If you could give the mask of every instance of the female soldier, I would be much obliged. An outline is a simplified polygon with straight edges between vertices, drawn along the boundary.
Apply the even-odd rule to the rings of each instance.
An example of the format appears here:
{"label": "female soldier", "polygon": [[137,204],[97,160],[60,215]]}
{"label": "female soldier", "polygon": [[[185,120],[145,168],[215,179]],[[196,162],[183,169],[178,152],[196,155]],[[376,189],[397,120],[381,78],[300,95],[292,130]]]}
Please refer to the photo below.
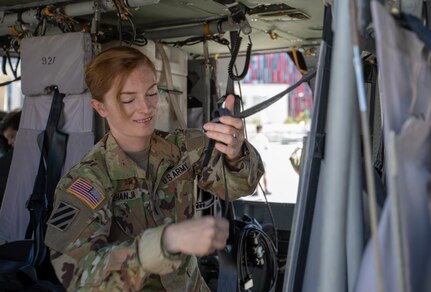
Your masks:
{"label": "female soldier", "polygon": [[[159,100],[155,67],[147,57],[137,50],[129,47],[116,47],[103,52],[93,59],[86,69],[86,81],[92,95],[92,107],[107,120],[110,130],[81,161],[62,178],[57,187],[55,195],[54,209],[48,222],[46,242],[51,251],[51,260],[58,278],[68,290],[125,291],[208,291],[197,267],[196,256],[207,255],[225,246],[228,235],[228,223],[225,219],[210,217],[194,218],[194,178],[198,178],[199,187],[219,197],[224,198],[224,189],[222,159],[203,168],[202,163],[209,137],[217,141],[215,149],[224,154],[226,167],[226,180],[230,198],[248,195],[254,190],[263,172],[263,166],[257,153],[244,139],[244,126],[242,120],[227,116],[219,118],[221,123],[208,123],[203,126],[207,133],[197,130],[178,130],[173,133],[166,133],[153,129]],[[226,108],[233,110],[233,95],[226,99]]]}

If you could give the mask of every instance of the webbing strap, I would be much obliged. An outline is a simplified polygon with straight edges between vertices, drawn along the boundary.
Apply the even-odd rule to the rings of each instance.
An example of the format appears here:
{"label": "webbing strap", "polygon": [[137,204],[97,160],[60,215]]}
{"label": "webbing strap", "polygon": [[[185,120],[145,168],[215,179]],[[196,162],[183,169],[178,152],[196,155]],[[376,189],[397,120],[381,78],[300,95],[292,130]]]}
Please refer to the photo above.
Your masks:
{"label": "webbing strap", "polygon": [[[63,99],[65,95],[59,92],[58,87],[53,87],[54,93],[50,111],[45,131],[41,133],[43,140],[38,172],[32,193],[27,206],[30,212],[30,222],[26,232],[26,238],[30,238],[33,235],[34,242],[30,256],[29,261],[33,266],[41,263],[46,255],[46,248],[44,244],[44,240],[46,229],[46,223],[52,209],[54,191],[61,175],[61,171],[65,160],[68,134],[59,131],[58,126],[63,110]],[[46,169],[44,162],[46,160]]]}
{"label": "webbing strap", "polygon": [[183,129],[187,127],[185,119],[176,98],[172,93],[174,91],[172,75],[171,70],[170,63],[162,44],[160,43],[156,43],[156,47],[158,50],[162,58],[163,62],[163,73],[165,77],[168,89],[169,102],[175,114],[179,124],[180,128],[184,128]]}
{"label": "webbing strap", "polygon": [[[316,74],[316,70],[310,70],[307,74],[303,75],[303,77],[298,81],[294,84],[283,91],[268,99],[256,105],[241,112],[237,114],[232,115],[233,117],[242,119],[250,116],[268,107],[298,87],[304,82],[306,82],[312,79]],[[213,119],[212,118],[211,122],[218,122],[219,118],[217,117]]]}

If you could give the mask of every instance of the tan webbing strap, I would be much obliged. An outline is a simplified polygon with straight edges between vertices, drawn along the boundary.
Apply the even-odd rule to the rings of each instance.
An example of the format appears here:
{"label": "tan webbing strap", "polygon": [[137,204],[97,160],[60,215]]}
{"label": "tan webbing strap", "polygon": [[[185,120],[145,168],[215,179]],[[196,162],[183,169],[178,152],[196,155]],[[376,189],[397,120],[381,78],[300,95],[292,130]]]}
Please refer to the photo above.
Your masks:
{"label": "tan webbing strap", "polygon": [[156,47],[162,57],[163,65],[162,75],[163,73],[166,80],[168,91],[169,100],[170,104],[174,111],[177,119],[179,123],[180,128],[186,128],[186,124],[184,116],[176,99],[172,92],[174,90],[172,76],[171,72],[170,63],[167,56],[162,44],[160,43],[156,43]]}

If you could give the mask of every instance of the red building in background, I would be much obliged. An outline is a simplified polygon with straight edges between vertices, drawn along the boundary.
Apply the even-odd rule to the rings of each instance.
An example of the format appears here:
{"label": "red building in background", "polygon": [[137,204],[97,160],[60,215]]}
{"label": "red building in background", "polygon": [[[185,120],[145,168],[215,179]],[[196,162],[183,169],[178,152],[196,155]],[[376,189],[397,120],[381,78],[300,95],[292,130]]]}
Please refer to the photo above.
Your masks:
{"label": "red building in background", "polygon": [[[253,55],[251,58],[248,73],[242,82],[245,84],[285,84],[286,86],[290,86],[299,80],[302,76],[287,53],[271,53],[267,54]],[[288,107],[287,109],[289,118],[296,120],[301,116],[311,117],[312,101],[312,91],[307,83],[303,83],[288,95]]]}

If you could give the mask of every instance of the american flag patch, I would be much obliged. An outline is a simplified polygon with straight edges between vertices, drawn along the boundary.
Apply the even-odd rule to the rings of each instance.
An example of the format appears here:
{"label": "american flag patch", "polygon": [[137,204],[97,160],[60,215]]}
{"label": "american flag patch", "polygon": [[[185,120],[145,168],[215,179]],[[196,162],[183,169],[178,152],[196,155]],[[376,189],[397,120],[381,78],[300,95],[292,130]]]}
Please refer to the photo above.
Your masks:
{"label": "american flag patch", "polygon": [[62,231],[66,230],[67,228],[79,212],[78,209],[64,202],[61,202],[59,206],[54,211],[48,223],[50,225]]}
{"label": "american flag patch", "polygon": [[79,178],[73,182],[71,186],[67,189],[67,191],[83,201],[93,209],[96,209],[105,198],[105,196],[98,191],[92,184],[81,178]]}

